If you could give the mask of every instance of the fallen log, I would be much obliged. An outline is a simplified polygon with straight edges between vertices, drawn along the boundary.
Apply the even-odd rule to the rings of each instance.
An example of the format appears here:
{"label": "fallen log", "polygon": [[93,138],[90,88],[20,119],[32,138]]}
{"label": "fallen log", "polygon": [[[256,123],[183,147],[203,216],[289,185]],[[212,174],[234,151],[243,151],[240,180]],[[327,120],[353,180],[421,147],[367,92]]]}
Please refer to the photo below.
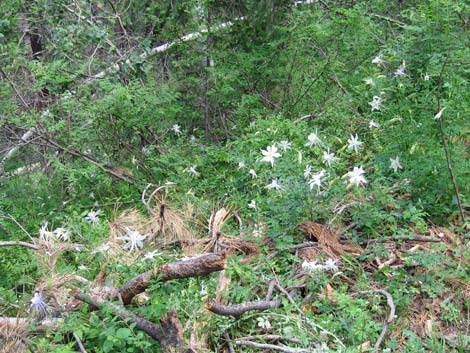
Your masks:
{"label": "fallen log", "polygon": [[146,272],[130,280],[119,288],[118,292],[121,297],[124,304],[128,304],[132,302],[133,297],[140,293],[144,292],[147,287],[151,284],[151,280],[157,278],[163,282],[175,279],[199,276],[204,276],[216,271],[220,271],[226,269],[226,258],[225,254],[211,254],[203,254],[199,255],[179,261],[165,264],[157,268],[157,271],[151,270]]}

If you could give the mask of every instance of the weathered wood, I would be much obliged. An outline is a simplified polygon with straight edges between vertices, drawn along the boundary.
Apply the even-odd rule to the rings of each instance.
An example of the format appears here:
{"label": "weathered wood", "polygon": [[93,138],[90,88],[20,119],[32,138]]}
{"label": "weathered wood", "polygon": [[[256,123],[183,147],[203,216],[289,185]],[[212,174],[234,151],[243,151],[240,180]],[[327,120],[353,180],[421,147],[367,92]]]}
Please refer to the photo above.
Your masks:
{"label": "weathered wood", "polygon": [[230,316],[237,317],[241,316],[245,312],[254,310],[258,311],[262,311],[275,308],[278,308],[282,306],[281,300],[269,301],[264,300],[262,301],[246,302],[239,304],[225,305],[218,303],[213,300],[209,300],[206,306],[208,310],[219,315],[226,316]]}
{"label": "weathered wood", "polygon": [[207,275],[213,272],[222,270],[226,268],[226,258],[224,254],[211,254],[203,254],[179,261],[165,264],[159,267],[156,271],[152,270],[146,272],[130,280],[122,286],[118,290],[124,304],[129,304],[134,296],[144,291],[151,284],[151,280],[157,278],[163,282],[175,279]]}
{"label": "weathered wood", "polygon": [[82,293],[75,294],[76,298],[85,302],[100,310],[106,307],[111,310],[112,313],[128,323],[135,323],[136,328],[143,331],[155,340],[161,343],[162,352],[173,352],[183,344],[183,329],[175,310],[173,309],[162,319],[160,324],[156,324],[137,315],[130,311],[125,309],[122,305],[115,304],[104,300],[100,297],[95,295],[90,295]]}

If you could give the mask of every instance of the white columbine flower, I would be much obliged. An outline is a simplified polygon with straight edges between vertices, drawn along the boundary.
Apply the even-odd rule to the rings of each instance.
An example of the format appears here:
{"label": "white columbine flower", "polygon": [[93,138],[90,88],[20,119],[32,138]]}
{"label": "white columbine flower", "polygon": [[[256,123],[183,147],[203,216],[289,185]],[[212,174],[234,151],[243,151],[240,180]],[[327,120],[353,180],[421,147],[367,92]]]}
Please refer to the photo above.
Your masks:
{"label": "white columbine flower", "polygon": [[48,222],[44,222],[39,231],[39,237],[40,239],[45,241],[49,241],[54,238],[54,234],[53,232],[48,230],[47,225],[48,227]]}
{"label": "white columbine flower", "polygon": [[144,148],[143,146],[141,150],[142,154],[144,154],[146,156],[150,156],[151,153],[150,152],[149,146],[144,146]]}
{"label": "white columbine flower", "polygon": [[264,156],[261,161],[270,162],[272,165],[273,168],[275,158],[277,158],[281,157],[281,154],[277,152],[278,150],[276,146],[274,145],[272,146],[268,146],[266,150],[263,150],[261,151]]}
{"label": "white columbine flower", "polygon": [[370,78],[365,78],[367,79],[364,79],[365,84],[370,86],[374,86],[375,84],[374,80]]}
{"label": "white columbine flower", "polygon": [[376,128],[380,128],[381,126],[381,125],[373,120],[370,120],[369,123],[369,128],[371,129]]}
{"label": "white columbine flower", "polygon": [[271,325],[268,319],[264,317],[261,317],[257,318],[258,323],[258,327],[265,329],[270,329],[271,327]]}
{"label": "white columbine flower", "polygon": [[373,64],[380,65],[386,62],[382,59],[381,55],[378,56],[377,56],[370,62]]}
{"label": "white columbine flower", "polygon": [[108,251],[110,248],[110,246],[108,242],[106,243],[104,243],[98,247],[94,250],[93,249],[92,254],[94,254],[100,252],[104,253]]}
{"label": "white columbine flower", "polygon": [[96,210],[97,211],[92,210],[90,211],[85,218],[85,220],[89,222],[91,224],[96,224],[99,222],[99,218],[98,216],[101,211],[100,209]]}
{"label": "white columbine flower", "polygon": [[238,161],[238,169],[241,169],[246,167],[246,165],[244,161],[240,161],[239,163]]}
{"label": "white columbine flower", "polygon": [[315,174],[313,174],[311,179],[310,179],[308,183],[310,187],[310,190],[312,190],[315,185],[317,188],[317,195],[319,192],[322,184],[322,180],[321,179],[325,176],[326,172],[325,170],[321,170],[321,171]]}
{"label": "white columbine flower", "polygon": [[322,264],[317,263],[317,261],[304,261],[301,266],[302,266],[302,270],[307,272],[312,273],[320,272],[324,271],[324,268]]}
{"label": "white columbine flower", "polygon": [[54,230],[54,236],[58,239],[60,239],[64,241],[68,241],[70,238],[70,233],[67,229],[63,228],[58,228]]}
{"label": "white columbine flower", "polygon": [[40,313],[41,315],[45,315],[46,313],[46,309],[47,305],[44,300],[43,297],[42,292],[36,290],[33,296],[33,297],[30,301],[30,309],[33,309]]}
{"label": "white columbine flower", "polygon": [[284,189],[284,187],[277,179],[273,179],[271,183],[264,187],[267,188],[269,190],[273,189],[280,190]]}
{"label": "white columbine flower", "polygon": [[177,124],[174,124],[171,128],[171,129],[175,134],[176,135],[180,135],[181,133],[181,126]]}
{"label": "white columbine flower", "polygon": [[125,248],[129,249],[129,252],[131,252],[135,249],[136,250],[143,247],[143,241],[148,236],[146,235],[142,235],[139,231],[127,229],[127,233],[126,235],[122,237],[118,237],[117,239],[126,241],[127,243],[125,247]]}
{"label": "white columbine flower", "polygon": [[363,142],[360,141],[358,136],[357,133],[354,137],[351,133],[350,137],[352,138],[348,139],[348,149],[352,149],[357,153],[359,148],[361,148],[363,143]]}
{"label": "white columbine flower", "polygon": [[331,258],[330,258],[325,261],[324,266],[325,270],[333,272],[338,272],[339,268],[337,264],[338,260],[334,260]]}
{"label": "white columbine flower", "polygon": [[207,285],[201,284],[201,289],[199,294],[202,296],[204,296],[208,294],[207,287]]}
{"label": "white columbine flower", "polygon": [[328,165],[328,167],[331,167],[331,164],[334,163],[340,159],[334,155],[336,154],[332,152],[330,154],[330,150],[328,148],[328,150],[323,152],[323,156],[322,159],[323,163]]}
{"label": "white columbine flower", "polygon": [[153,261],[155,257],[162,254],[162,253],[157,250],[153,250],[153,251],[146,253],[143,258],[144,261],[149,260],[149,261]]}
{"label": "white columbine flower", "polygon": [[257,175],[254,169],[250,169],[248,173],[252,176],[252,179],[257,178]]}
{"label": "white columbine flower", "polygon": [[425,73],[424,78],[425,81],[429,81],[430,79],[430,75],[427,73]]}
{"label": "white columbine flower", "polygon": [[288,140],[283,140],[278,143],[279,148],[283,150],[284,152],[290,149],[291,149],[291,144],[292,146],[291,142],[287,141]]}
{"label": "white columbine flower", "polygon": [[375,111],[376,110],[380,111],[383,100],[380,96],[374,96],[372,100],[368,103],[371,107],[371,111]]}
{"label": "white columbine flower", "polygon": [[311,165],[306,165],[304,172],[304,178],[307,179],[311,176],[312,169]]}
{"label": "white columbine flower", "polygon": [[188,168],[187,172],[190,174],[191,174],[195,176],[199,175],[199,174],[196,169],[196,166],[190,166],[192,167]]}
{"label": "white columbine flower", "polygon": [[251,200],[249,204],[248,203],[248,208],[255,209],[257,208],[256,202],[255,200]]}
{"label": "white columbine flower", "polygon": [[400,163],[399,155],[398,157],[397,155],[395,159],[390,158],[390,163],[391,161],[390,168],[391,169],[393,169],[395,173],[399,170],[397,169],[403,169],[402,165]]}
{"label": "white columbine flower", "polygon": [[437,120],[441,119],[443,113],[446,108],[447,107],[443,107],[434,117],[435,120]]}
{"label": "white columbine flower", "polygon": [[405,61],[403,61],[402,65],[400,65],[398,69],[394,72],[394,77],[403,77],[407,76],[406,72],[406,68]]}
{"label": "white columbine flower", "polygon": [[317,128],[314,133],[309,134],[307,138],[308,140],[308,142],[304,145],[308,147],[315,145],[316,146],[320,146],[322,145],[322,141],[319,139]]}
{"label": "white columbine flower", "polygon": [[349,179],[348,183],[351,185],[353,184],[357,186],[357,187],[361,185],[361,184],[365,184],[368,182],[367,181],[364,175],[365,172],[362,166],[360,167],[354,167],[352,171],[351,171],[346,174]]}

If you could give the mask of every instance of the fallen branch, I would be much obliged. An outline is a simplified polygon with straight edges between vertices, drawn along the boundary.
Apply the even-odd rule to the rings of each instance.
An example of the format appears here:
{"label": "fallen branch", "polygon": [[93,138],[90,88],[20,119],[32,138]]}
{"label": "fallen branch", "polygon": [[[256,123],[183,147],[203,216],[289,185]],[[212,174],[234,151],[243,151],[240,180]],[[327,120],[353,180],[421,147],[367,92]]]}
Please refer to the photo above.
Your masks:
{"label": "fallen branch", "polygon": [[39,250],[39,247],[36,245],[31,243],[20,241],[1,241],[0,243],[0,247],[5,246],[20,246],[28,248],[35,250]]}
{"label": "fallen branch", "polygon": [[391,294],[384,290],[374,290],[362,291],[355,294],[355,295],[372,294],[374,293],[381,294],[386,297],[388,306],[389,306],[390,310],[389,316],[385,323],[381,333],[375,344],[375,351],[379,350],[382,343],[388,330],[389,325],[391,324],[395,316],[395,314],[396,308],[392,297]]}
{"label": "fallen branch", "polygon": [[130,280],[122,286],[120,287],[118,291],[122,298],[124,304],[129,304],[134,296],[144,291],[151,284],[151,280],[156,278],[163,282],[175,279],[207,275],[213,272],[222,270],[226,268],[226,258],[224,254],[203,254],[183,260],[165,264],[157,268],[157,271],[151,270],[146,272]]}
{"label": "fallen branch", "polygon": [[247,346],[262,349],[273,350],[288,353],[307,353],[310,351],[303,349],[290,348],[288,347],[280,346],[269,344],[263,344],[250,341],[242,340],[236,340],[235,343],[240,346]]}
{"label": "fallen branch", "polygon": [[213,300],[208,300],[206,307],[210,311],[216,314],[224,316],[232,316],[238,318],[244,313],[248,311],[262,311],[270,309],[278,308],[282,306],[281,300],[270,301],[262,300],[263,301],[246,302],[239,304],[226,305],[218,303]]}
{"label": "fallen branch", "polygon": [[111,310],[112,313],[128,323],[134,323],[136,328],[143,331],[161,344],[163,352],[171,352],[182,344],[182,337],[183,329],[174,309],[167,313],[167,315],[162,319],[160,324],[156,324],[138,316],[132,312],[127,310],[122,306],[110,302],[104,301],[101,297],[88,295],[89,294],[79,293],[74,297],[100,309],[107,308]]}
{"label": "fallen branch", "polygon": [[[200,38],[204,34],[209,32],[209,28],[204,28],[199,31],[187,34],[177,40],[152,48],[150,51],[141,54],[134,60],[138,62],[147,60],[160,53],[164,52],[168,50],[175,45]],[[85,83],[90,83],[98,79],[104,78],[107,75],[120,69],[119,62],[113,65],[86,80]],[[230,21],[211,27],[211,31],[216,31],[232,26],[233,22]],[[131,60],[127,59],[124,63],[127,65],[131,65]],[[242,20],[245,18],[241,17],[234,20]]]}
{"label": "fallen branch", "polygon": [[[0,161],[0,177],[4,172],[4,166],[5,162],[14,156],[20,148],[28,143],[34,135],[36,131],[36,126],[34,126],[27,130],[21,137],[21,144],[16,145],[11,148],[2,158]],[[42,122],[49,114],[49,110],[44,110],[39,118],[39,122]]]}
{"label": "fallen branch", "polygon": [[223,336],[224,340],[225,339],[229,353],[235,353],[235,350],[233,346],[232,341],[228,333],[224,333]]}

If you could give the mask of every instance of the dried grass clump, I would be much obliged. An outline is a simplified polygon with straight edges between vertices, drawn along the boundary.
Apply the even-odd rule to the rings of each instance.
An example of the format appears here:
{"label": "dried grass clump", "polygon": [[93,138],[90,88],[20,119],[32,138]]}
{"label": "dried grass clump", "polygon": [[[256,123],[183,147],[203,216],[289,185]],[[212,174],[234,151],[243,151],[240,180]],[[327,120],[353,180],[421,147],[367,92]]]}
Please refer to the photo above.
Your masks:
{"label": "dried grass clump", "polygon": [[358,256],[362,254],[363,250],[359,245],[353,243],[347,244],[341,244],[339,241],[339,236],[327,227],[321,224],[308,221],[306,221],[299,224],[297,227],[305,236],[307,240],[318,242],[318,248],[309,248],[308,253],[305,254],[308,260],[312,260],[322,252],[332,259],[340,259],[341,255],[348,254],[346,255]]}
{"label": "dried grass clump", "polygon": [[[193,236],[186,225],[187,221],[187,214],[191,212],[186,212],[186,215],[169,206],[164,203],[157,203],[152,211],[149,222],[149,232],[152,236],[152,239],[163,246],[173,243],[178,242],[182,244],[191,243],[193,240]],[[188,204],[187,208],[188,210],[192,207]]]}
{"label": "dried grass clump", "polygon": [[66,251],[73,251],[82,250],[83,246],[79,244],[75,244],[50,240],[38,239],[35,243],[38,247],[37,253],[38,255],[38,260],[42,263],[43,267],[48,268],[51,272],[55,272],[56,263],[58,258]]}
{"label": "dried grass clump", "polygon": [[[190,204],[186,206],[187,212],[185,213],[181,212],[167,205],[165,201],[167,196],[167,191],[171,184],[160,186],[155,186],[149,183],[142,193],[142,202],[146,208],[149,214],[148,233],[150,236],[150,240],[154,240],[160,245],[165,246],[169,244],[178,242],[182,244],[191,242],[193,237],[186,224],[186,222],[192,214],[192,207]],[[146,199],[147,192],[153,186],[153,190],[149,195]]]}
{"label": "dried grass clump", "polygon": [[125,248],[125,242],[119,238],[126,236],[129,231],[137,231],[141,234],[148,234],[149,224],[148,219],[137,210],[133,208],[125,210],[118,215],[117,216],[118,207],[115,208],[114,215],[114,220],[110,222],[109,237],[107,243],[109,245],[109,249],[104,253],[106,258],[111,259],[119,259],[119,262],[130,265],[136,262],[140,255],[140,251],[133,251],[131,252]]}
{"label": "dried grass clump", "polygon": [[27,326],[28,322],[24,319],[18,318],[0,318],[0,353],[21,353],[26,351],[26,347],[24,341],[27,335]]}
{"label": "dried grass clump", "polygon": [[41,291],[44,301],[48,304],[47,309],[48,315],[51,314],[55,316],[62,312],[67,312],[70,308],[70,295],[69,284],[74,283],[72,282],[88,285],[89,283],[86,279],[73,273],[63,274],[50,273],[50,274],[40,279],[36,285],[36,290]]}
{"label": "dried grass clump", "polygon": [[252,241],[246,240],[241,236],[237,237],[230,236],[222,232],[223,225],[231,218],[234,217],[239,222],[241,230],[242,222],[238,215],[234,212],[223,207],[212,213],[209,219],[208,230],[209,237],[186,243],[183,247],[184,252],[188,254],[212,252],[217,253],[224,253],[228,255],[235,254],[241,254],[248,255],[250,258],[259,253],[259,249],[258,244]]}
{"label": "dried grass clump", "polygon": [[16,338],[10,338],[2,340],[0,337],[0,353],[21,353],[26,352],[26,346],[23,341],[22,339]]}

